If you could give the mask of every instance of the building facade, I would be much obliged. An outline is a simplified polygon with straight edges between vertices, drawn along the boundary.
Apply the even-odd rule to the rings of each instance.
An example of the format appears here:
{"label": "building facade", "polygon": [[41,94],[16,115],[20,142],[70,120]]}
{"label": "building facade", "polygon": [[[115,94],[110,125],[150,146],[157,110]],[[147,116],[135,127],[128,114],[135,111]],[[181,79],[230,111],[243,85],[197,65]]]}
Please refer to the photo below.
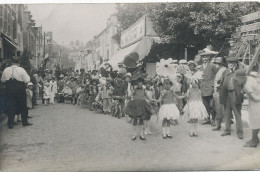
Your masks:
{"label": "building facade", "polygon": [[115,15],[111,15],[109,19],[108,18],[107,26],[102,32],[94,37],[95,49],[94,47],[93,56],[93,61],[96,69],[97,68],[105,61],[107,61],[113,56],[114,56],[119,49],[119,47],[117,43],[113,38],[114,34],[115,36],[117,32],[117,27],[118,23],[117,19]]}

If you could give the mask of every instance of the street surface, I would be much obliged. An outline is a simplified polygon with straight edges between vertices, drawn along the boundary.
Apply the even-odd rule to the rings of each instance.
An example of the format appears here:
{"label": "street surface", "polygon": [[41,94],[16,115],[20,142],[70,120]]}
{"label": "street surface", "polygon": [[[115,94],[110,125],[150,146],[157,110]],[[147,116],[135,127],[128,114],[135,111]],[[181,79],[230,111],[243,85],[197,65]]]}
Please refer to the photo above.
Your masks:
{"label": "street surface", "polygon": [[[223,131],[223,126],[221,131],[213,132],[210,126],[199,126],[199,137],[195,137],[191,138],[188,134],[189,123],[181,119],[179,125],[171,128],[173,139],[163,140],[161,134],[161,123],[156,123],[156,118],[154,115],[151,120],[151,129],[153,135],[146,136],[146,141],[139,140],[131,141],[132,131],[132,125],[127,123],[125,119],[119,119],[96,112],[92,112],[84,107],[80,107],[69,104],[58,104],[45,107],[41,105],[30,111],[30,115],[34,117],[28,121],[34,124],[28,127],[16,126],[12,130],[8,129],[5,119],[1,124],[0,137],[1,135],[0,146],[0,172],[73,172],[94,171],[107,170],[105,171],[138,170],[228,170],[247,170],[260,169],[260,147],[254,148],[244,148],[243,145],[251,136],[251,131],[245,127],[243,140],[238,139],[233,128],[231,136],[221,137],[220,135]],[[244,126],[247,127],[245,122],[247,113],[243,111]]]}

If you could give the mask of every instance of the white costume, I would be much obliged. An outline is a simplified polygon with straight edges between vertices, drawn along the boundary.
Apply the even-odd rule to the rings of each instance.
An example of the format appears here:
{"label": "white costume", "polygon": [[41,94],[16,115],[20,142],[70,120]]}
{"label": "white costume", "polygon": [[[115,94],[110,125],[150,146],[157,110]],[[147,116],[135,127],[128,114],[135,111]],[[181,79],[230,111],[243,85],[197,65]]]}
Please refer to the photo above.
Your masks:
{"label": "white costume", "polygon": [[50,84],[50,103],[53,103],[54,105],[54,101],[55,95],[57,92],[57,82],[56,81],[52,81],[51,79]]}

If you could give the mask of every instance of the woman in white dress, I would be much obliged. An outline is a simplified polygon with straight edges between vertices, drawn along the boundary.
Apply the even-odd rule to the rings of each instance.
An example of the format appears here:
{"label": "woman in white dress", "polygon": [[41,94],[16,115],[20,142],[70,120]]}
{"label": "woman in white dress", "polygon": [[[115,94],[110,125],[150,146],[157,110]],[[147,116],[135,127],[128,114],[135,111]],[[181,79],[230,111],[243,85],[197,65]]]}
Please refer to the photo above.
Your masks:
{"label": "woman in white dress", "polygon": [[252,139],[245,144],[244,147],[257,147],[259,140],[258,134],[260,127],[260,86],[259,88],[260,82],[260,69],[257,74],[257,72],[251,72],[249,76],[248,76],[245,84],[244,89],[247,94],[247,95],[249,102],[248,111],[249,109],[249,115],[248,120],[249,126],[252,130]]}

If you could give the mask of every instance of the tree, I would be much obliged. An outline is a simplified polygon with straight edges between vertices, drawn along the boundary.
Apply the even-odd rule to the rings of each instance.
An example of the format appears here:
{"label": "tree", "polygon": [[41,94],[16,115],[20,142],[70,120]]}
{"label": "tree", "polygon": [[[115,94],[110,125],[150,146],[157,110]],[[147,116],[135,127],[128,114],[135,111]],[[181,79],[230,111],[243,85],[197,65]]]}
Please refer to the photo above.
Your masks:
{"label": "tree", "polygon": [[185,47],[194,47],[197,49],[203,49],[207,44],[212,44],[215,50],[226,50],[229,46],[226,42],[226,38],[230,38],[232,34],[241,23],[239,17],[255,11],[260,10],[260,3],[256,2],[209,2],[205,3],[193,2],[188,2],[184,3],[173,3],[139,4],[121,4],[117,5],[117,15],[121,30],[123,30],[127,28],[145,14],[153,21],[154,27],[157,33],[165,43],[170,43],[183,49]]}

